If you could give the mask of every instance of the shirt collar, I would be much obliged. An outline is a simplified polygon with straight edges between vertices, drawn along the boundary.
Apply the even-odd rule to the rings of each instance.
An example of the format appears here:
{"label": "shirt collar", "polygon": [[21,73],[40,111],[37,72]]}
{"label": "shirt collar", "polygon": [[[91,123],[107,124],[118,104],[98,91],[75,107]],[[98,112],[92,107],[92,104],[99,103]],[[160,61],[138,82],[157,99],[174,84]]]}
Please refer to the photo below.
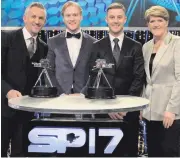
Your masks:
{"label": "shirt collar", "polygon": [[113,42],[114,38],[118,38],[120,42],[122,42],[124,38],[124,32],[123,32],[117,37],[115,37],[109,33],[109,35],[111,43],[114,43],[114,40]]}
{"label": "shirt collar", "polygon": [[[32,37],[32,35],[28,32],[28,31],[24,26],[23,31],[23,35],[25,40],[26,40]],[[38,35],[36,36],[33,37],[36,41],[36,39]]]}

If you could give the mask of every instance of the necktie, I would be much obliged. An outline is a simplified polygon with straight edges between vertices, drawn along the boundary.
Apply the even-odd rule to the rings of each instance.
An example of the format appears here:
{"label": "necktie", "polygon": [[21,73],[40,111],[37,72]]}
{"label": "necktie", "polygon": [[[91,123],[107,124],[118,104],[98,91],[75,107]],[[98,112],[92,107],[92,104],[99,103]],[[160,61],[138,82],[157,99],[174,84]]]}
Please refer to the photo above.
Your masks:
{"label": "necktie", "polygon": [[119,59],[120,53],[120,48],[118,44],[119,40],[118,38],[114,38],[114,40],[113,40],[115,44],[114,47],[113,51],[113,55],[116,61],[117,64]]}
{"label": "necktie", "polygon": [[67,32],[67,34],[66,38],[70,38],[74,37],[78,39],[80,39],[81,35],[80,32],[75,34],[73,34],[69,32]]}
{"label": "necktie", "polygon": [[35,40],[33,37],[29,38],[30,42],[30,43],[28,47],[28,51],[30,56],[30,58],[34,55],[35,47]]}

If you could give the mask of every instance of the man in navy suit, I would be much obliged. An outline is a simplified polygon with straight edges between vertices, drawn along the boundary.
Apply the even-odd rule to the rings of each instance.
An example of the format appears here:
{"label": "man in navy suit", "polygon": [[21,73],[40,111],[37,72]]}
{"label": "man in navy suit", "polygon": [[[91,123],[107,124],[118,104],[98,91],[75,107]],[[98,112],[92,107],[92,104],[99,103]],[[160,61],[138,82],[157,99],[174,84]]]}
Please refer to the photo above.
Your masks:
{"label": "man in navy suit", "polygon": [[[98,59],[105,59],[107,63],[113,63],[115,67],[108,69],[104,69],[104,72],[110,84],[114,89],[116,95],[125,95],[140,96],[143,87],[144,69],[144,63],[142,51],[142,47],[140,43],[131,39],[125,35],[124,36],[123,28],[126,21],[125,8],[122,4],[118,3],[113,3],[108,7],[107,12],[106,21],[108,25],[109,29],[109,35],[98,41],[94,43],[89,62],[90,66],[90,70],[92,70],[93,66],[97,64],[94,62]],[[121,141],[121,145],[119,153],[120,156],[137,156],[138,150],[138,141],[139,119],[139,111],[137,112],[130,112],[110,113],[104,117],[109,117],[112,119],[119,120],[123,119],[125,122],[120,124],[122,130],[124,134],[124,136]],[[94,85],[93,84],[98,73],[95,72],[91,72],[91,76],[90,85]],[[106,82],[105,79],[101,81],[100,86],[104,86]],[[102,115],[96,115],[96,117],[102,117]]]}
{"label": "man in navy suit", "polygon": [[39,62],[41,59],[46,57],[48,49],[47,45],[43,41],[37,37],[39,32],[45,24],[46,18],[46,11],[43,5],[37,2],[35,2],[26,8],[23,18],[25,25],[22,29],[11,31],[6,32],[2,32],[2,36],[1,43],[2,41],[1,54],[2,77],[1,84],[2,82],[1,97],[1,102],[2,106],[1,113],[1,122],[2,120],[1,129],[1,157],[7,157],[7,151],[9,147],[9,143],[11,139],[11,156],[15,157],[23,156],[22,135],[22,125],[30,119],[32,115],[31,113],[17,111],[8,107],[8,99],[19,97],[30,94],[31,89],[35,83],[38,77],[38,69],[33,67],[32,62]]}

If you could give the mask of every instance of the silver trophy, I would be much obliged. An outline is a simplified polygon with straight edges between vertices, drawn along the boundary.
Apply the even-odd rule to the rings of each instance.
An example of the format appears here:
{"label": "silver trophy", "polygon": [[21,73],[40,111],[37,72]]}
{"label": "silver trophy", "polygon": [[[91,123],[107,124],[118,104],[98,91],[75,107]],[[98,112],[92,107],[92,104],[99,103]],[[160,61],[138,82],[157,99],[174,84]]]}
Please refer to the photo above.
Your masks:
{"label": "silver trophy", "polygon": [[[58,93],[58,91],[56,87],[54,87],[52,83],[49,75],[47,69],[51,69],[50,64],[48,59],[41,59],[39,63],[37,63],[33,62],[34,67],[41,68],[42,68],[42,70],[36,82],[31,91],[31,92],[30,96],[33,97],[44,97],[42,98],[56,97]],[[44,75],[45,85],[42,84],[42,78]],[[49,85],[51,86],[46,86]]]}
{"label": "silver trophy", "polygon": [[[94,83],[92,87],[88,87],[86,96],[85,96],[86,98],[95,99],[112,99],[116,97],[114,94],[114,91],[109,82],[103,70],[105,68],[112,68],[114,64],[111,63],[107,64],[105,59],[98,59],[96,60],[96,64],[93,68],[92,71],[94,71],[98,70],[97,75],[95,79]],[[103,76],[108,86],[107,87],[103,86],[104,87],[100,86],[100,84],[102,77]]]}

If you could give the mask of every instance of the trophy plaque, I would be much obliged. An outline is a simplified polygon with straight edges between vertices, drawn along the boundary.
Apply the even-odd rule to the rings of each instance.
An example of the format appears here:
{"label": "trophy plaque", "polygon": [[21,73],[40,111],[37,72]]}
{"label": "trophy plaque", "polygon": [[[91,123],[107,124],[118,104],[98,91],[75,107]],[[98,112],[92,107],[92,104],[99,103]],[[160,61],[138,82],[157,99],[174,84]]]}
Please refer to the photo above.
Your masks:
{"label": "trophy plaque", "polygon": [[[98,72],[94,83],[92,87],[89,86],[87,89],[87,93],[86,93],[85,97],[91,99],[113,99],[117,97],[114,95],[114,91],[106,77],[103,70],[105,68],[113,68],[111,67],[115,64],[107,64],[105,59],[97,59],[96,61],[96,65],[92,70],[92,71],[97,70],[98,70]],[[101,78],[102,76],[104,77],[107,84],[107,87],[101,86],[100,85]]]}
{"label": "trophy plaque", "polygon": [[[56,87],[54,87],[49,76],[47,69],[51,69],[50,66],[48,59],[42,59],[41,58],[40,63],[31,63],[35,66],[33,67],[37,67],[42,68],[42,71],[39,76],[35,84],[31,90],[31,94],[30,95],[31,97],[42,98],[48,98],[57,97],[58,95],[58,91]],[[44,75],[45,85],[42,84],[42,78]],[[46,83],[47,82],[49,83]],[[47,85],[48,84],[50,85]]]}

